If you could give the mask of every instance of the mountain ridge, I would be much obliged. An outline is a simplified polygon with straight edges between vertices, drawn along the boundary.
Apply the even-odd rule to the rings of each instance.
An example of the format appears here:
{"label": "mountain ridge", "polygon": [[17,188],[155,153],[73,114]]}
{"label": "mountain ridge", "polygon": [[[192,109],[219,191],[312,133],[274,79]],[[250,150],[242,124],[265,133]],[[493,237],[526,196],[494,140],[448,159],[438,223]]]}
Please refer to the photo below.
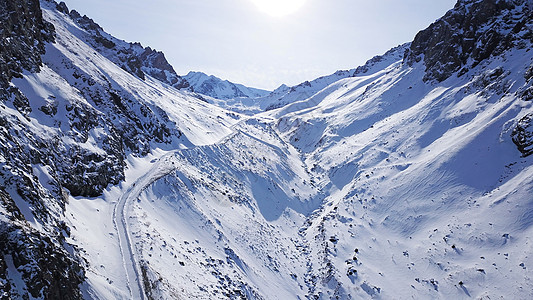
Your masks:
{"label": "mountain ridge", "polygon": [[89,33],[86,37],[86,41],[88,42],[104,56],[115,63],[128,72],[144,80],[146,74],[153,77],[178,89],[187,89],[189,85],[186,80],[179,76],[168,62],[162,52],[154,50],[149,47],[144,47],[138,42],[129,43],[114,37],[105,32],[103,28],[86,15],[82,16],[75,10],[69,10],[67,6],[64,2],[58,2],[57,7],[58,11],[67,15],[79,26],[84,29]]}
{"label": "mountain ridge", "polygon": [[[34,25],[1,33],[21,37],[0,50],[3,83],[0,110],[0,289],[2,296],[17,298],[115,299],[148,298],[272,299],[276,298],[339,299],[410,298],[445,299],[509,297],[523,299],[532,298],[531,258],[533,168],[530,154],[533,143],[531,93],[533,54],[531,50],[533,25],[530,0],[458,1],[455,7],[408,43],[370,60],[363,66],[274,91],[270,103],[243,102],[199,97],[186,90],[173,87],[170,69],[160,79],[149,72],[165,71],[165,62],[150,70],[152,50],[112,39],[84,17],[71,18],[67,8],[50,0],[5,1],[11,6],[0,6],[0,15],[25,18]],[[27,51],[35,54],[19,64],[10,58]],[[462,37],[479,39],[472,47],[462,47]],[[145,57],[131,66],[127,66],[130,57]],[[50,30],[43,37],[35,33],[43,28]]]}
{"label": "mountain ridge", "polygon": [[218,99],[227,100],[225,99],[244,98],[257,98],[266,95],[269,91],[255,88],[247,87],[241,84],[233,83],[227,80],[223,80],[213,75],[208,75],[202,72],[196,72],[192,71],[183,77],[188,81],[192,88],[192,91]]}

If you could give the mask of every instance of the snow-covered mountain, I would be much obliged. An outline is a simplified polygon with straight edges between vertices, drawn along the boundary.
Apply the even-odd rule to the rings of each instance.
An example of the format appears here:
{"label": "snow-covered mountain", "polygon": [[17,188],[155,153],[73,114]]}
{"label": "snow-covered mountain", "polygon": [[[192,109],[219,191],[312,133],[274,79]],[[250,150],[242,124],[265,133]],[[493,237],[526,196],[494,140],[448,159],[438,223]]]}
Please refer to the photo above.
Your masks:
{"label": "snow-covered mountain", "polygon": [[[208,98],[206,102],[141,68],[144,78],[122,63],[121,46],[107,50],[94,44],[96,34],[63,6],[47,0],[6,1],[0,8],[2,20],[0,138],[0,295],[13,298],[116,299],[246,298],[251,299],[403,299],[532,298],[533,171],[532,150],[533,8],[532,0],[459,0],[453,9],[415,37],[413,42],[396,48],[358,68],[339,72],[292,88],[282,86],[259,102],[231,102]],[[100,32],[116,45],[121,43]],[[29,20],[26,26],[18,26],[22,20]]]}
{"label": "snow-covered mountain", "polygon": [[409,46],[409,43],[391,49],[383,55],[376,56],[366,62],[365,65],[349,70],[341,70],[329,75],[320,77],[311,81],[306,81],[295,86],[290,87],[284,84],[273,91],[259,96],[245,98],[239,97],[229,97],[223,100],[219,97],[208,98],[207,101],[229,110],[249,115],[253,115],[267,110],[271,110],[285,106],[296,101],[309,98],[331,84],[345,78],[365,74],[371,74],[378,71],[403,58],[404,53]]}
{"label": "snow-covered mountain", "polygon": [[255,88],[247,87],[241,84],[236,84],[227,80],[223,80],[215,76],[206,74],[201,72],[195,72],[191,71],[187,75],[183,76],[191,86],[194,92],[214,98],[224,100],[238,98],[255,98],[264,96],[270,93],[269,91]]}
{"label": "snow-covered mountain", "polygon": [[[108,53],[101,53],[91,45],[95,33],[86,30],[54,2],[26,0],[22,1],[4,1],[0,6],[2,42],[0,66],[1,70],[0,141],[0,238],[1,242],[0,283],[2,297],[65,298],[78,298],[82,295],[79,284],[92,276],[91,266],[97,266],[96,261],[88,261],[74,240],[66,240],[75,229],[66,221],[65,208],[77,197],[100,197],[108,188],[122,183],[129,167],[126,162],[133,157],[144,157],[157,148],[176,149],[213,142],[232,131],[228,128],[238,120],[238,116],[204,103],[146,74],[144,79],[129,73],[108,58]],[[95,246],[108,248],[94,240]]]}
{"label": "snow-covered mountain", "polygon": [[189,88],[189,83],[175,72],[173,68],[166,59],[163,53],[152,49],[149,47],[144,47],[139,43],[128,43],[112,36],[105,32],[102,28],[86,15],[82,16],[75,10],[70,11],[64,2],[60,2],[57,7],[58,10],[68,15],[80,29],[84,30],[83,41],[87,43],[105,57],[128,72],[144,80],[146,74],[152,77],[179,89]]}

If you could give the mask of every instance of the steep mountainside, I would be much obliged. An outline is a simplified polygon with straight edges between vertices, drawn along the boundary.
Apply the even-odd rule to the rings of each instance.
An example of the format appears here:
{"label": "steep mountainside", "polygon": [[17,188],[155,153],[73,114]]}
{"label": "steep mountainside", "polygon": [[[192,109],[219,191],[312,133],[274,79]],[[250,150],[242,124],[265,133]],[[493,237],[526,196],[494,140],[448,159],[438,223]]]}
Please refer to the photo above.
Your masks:
{"label": "steep mountainside", "polygon": [[107,33],[97,24],[93,20],[86,16],[82,16],[75,10],[70,11],[64,2],[60,2],[57,7],[58,10],[70,16],[77,26],[84,30],[83,41],[87,43],[105,57],[128,72],[144,80],[145,74],[157,79],[178,89],[185,89],[189,88],[188,82],[177,74],[173,68],[166,59],[163,53],[152,49],[149,47],[144,47],[139,43],[128,43],[112,36]]}
{"label": "steep mountainside", "polygon": [[527,25],[531,23],[531,10],[533,6],[532,1],[490,1],[464,0],[458,2],[454,9],[450,11],[443,17],[426,29],[418,33],[413,42],[407,57],[408,62],[418,61],[423,57],[427,70],[424,80],[432,80],[442,81],[457,72],[460,77],[470,69],[491,56],[497,56],[512,48],[526,49],[533,38],[532,32]]}
{"label": "steep mountainside", "polygon": [[[29,0],[25,1],[4,1],[1,6],[2,21],[2,81],[0,115],[1,128],[0,133],[0,238],[1,242],[0,279],[1,294],[13,297],[80,298],[80,283],[84,281],[87,268],[94,262],[83,259],[75,242],[64,240],[70,236],[71,229],[65,222],[64,210],[73,197],[99,197],[107,188],[124,180],[128,157],[145,156],[158,147],[175,149],[201,143],[211,143],[217,139],[216,134],[229,132],[228,126],[236,121],[237,115],[229,115],[217,108],[202,108],[205,104],[147,76],[142,80],[129,74],[90,46],[93,32],[87,31],[69,16],[58,10],[54,2]],[[176,109],[176,102],[187,103]],[[212,137],[205,132],[212,132]]]}
{"label": "steep mountainside", "polygon": [[414,41],[396,48],[358,68],[335,73],[291,88],[284,86],[261,98],[199,100],[193,93],[175,88],[180,81],[162,60],[143,53],[152,51],[111,38],[89,19],[48,0],[2,1],[1,18],[12,18],[10,22],[2,22],[0,133],[0,292],[2,298],[167,299],[335,299],[459,299],[533,299],[533,240],[533,108],[530,100],[533,93],[533,0],[459,0],[453,9],[415,37]]}
{"label": "steep mountainside", "polygon": [[[68,230],[64,222],[55,215],[64,208],[66,200],[59,188],[50,185],[48,189],[38,183],[32,171],[32,162],[47,160],[47,155],[36,151],[30,152],[35,144],[43,145],[38,137],[31,137],[20,125],[31,111],[28,99],[16,88],[9,83],[14,77],[21,78],[24,71],[39,72],[41,64],[41,56],[44,52],[46,42],[54,41],[54,28],[51,24],[43,20],[39,2],[31,0],[21,1],[0,1],[0,30],[1,34],[0,47],[0,92],[1,106],[0,121],[1,125],[0,134],[0,293],[2,298],[38,297],[42,295],[52,298],[76,299],[80,297],[79,284],[83,282],[84,272],[81,259],[75,254],[69,253],[66,249],[63,235]],[[36,218],[42,218],[49,226],[38,230],[29,223]],[[30,215],[23,209],[29,205],[23,205],[22,201],[29,203],[34,209],[35,215]],[[14,111],[19,117],[14,117],[5,111]],[[24,279],[27,284],[14,284]]]}

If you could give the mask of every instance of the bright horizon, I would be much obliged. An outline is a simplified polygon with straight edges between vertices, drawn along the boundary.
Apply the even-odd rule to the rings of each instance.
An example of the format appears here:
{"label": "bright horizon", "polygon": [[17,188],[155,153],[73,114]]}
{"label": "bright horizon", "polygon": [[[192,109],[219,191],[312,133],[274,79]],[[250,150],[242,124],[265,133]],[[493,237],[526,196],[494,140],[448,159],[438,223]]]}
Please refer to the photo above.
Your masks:
{"label": "bright horizon", "polygon": [[107,32],[120,39],[141,44],[163,52],[178,74],[185,75],[190,71],[198,71],[252,87],[273,90],[282,84],[293,85],[341,70],[355,68],[374,56],[382,54],[391,48],[412,40],[418,31],[422,30],[454,6],[456,0],[408,0],[404,1],[386,0],[367,1],[347,0],[326,1],[322,0],[173,0],[135,1],[117,0],[113,1],[101,0],[64,0],[68,7],[95,20]]}

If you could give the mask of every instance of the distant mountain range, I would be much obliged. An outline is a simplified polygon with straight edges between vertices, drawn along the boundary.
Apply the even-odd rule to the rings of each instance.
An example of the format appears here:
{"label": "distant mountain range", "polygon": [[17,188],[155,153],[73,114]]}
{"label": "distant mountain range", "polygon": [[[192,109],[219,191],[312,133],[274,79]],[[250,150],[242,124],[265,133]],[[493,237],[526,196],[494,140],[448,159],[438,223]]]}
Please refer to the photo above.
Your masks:
{"label": "distant mountain range", "polygon": [[188,74],[182,77],[189,83],[192,88],[192,91],[215,98],[220,99],[249,98],[255,98],[265,96],[271,92],[265,90],[247,87],[241,84],[236,84],[220,78],[200,72],[189,72]]}

